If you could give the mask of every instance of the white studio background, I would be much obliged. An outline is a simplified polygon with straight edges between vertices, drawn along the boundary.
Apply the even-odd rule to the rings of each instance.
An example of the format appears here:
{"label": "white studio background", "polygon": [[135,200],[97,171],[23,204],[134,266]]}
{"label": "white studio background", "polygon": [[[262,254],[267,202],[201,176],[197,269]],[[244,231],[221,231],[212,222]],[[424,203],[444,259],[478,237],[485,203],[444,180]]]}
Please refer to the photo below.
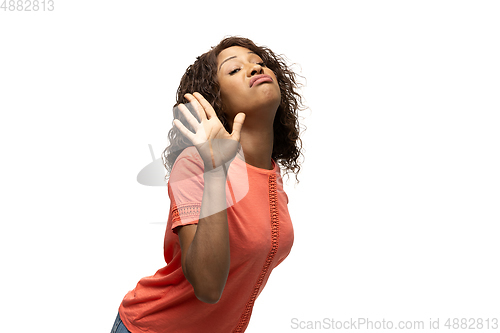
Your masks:
{"label": "white studio background", "polygon": [[296,239],[290,256],[275,270],[255,305],[248,332],[298,332],[310,321],[341,320],[363,317],[372,320],[415,321],[441,318],[441,330],[446,318],[498,318],[500,311],[499,267],[500,177],[500,81],[500,4],[495,1],[311,1],[296,4],[286,1],[263,2],[70,1],[54,0],[54,11],[29,12],[0,10],[1,194],[2,330],[8,332],[109,332],[123,296],[144,276],[152,275],[163,266],[163,235],[169,206],[166,188],[139,185],[136,174],[151,161],[150,143],[157,159],[165,148],[177,86],[186,68],[201,54],[230,34],[244,36],[285,56],[308,81],[303,91],[309,110],[303,112],[305,157],[299,184],[286,186]]}

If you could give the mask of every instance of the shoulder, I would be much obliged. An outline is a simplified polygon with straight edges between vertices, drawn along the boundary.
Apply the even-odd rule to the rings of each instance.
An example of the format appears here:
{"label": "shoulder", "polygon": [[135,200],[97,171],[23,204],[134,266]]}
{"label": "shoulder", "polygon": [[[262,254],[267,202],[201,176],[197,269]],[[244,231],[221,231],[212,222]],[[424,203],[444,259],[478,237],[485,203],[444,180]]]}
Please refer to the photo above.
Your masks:
{"label": "shoulder", "polygon": [[274,172],[278,174],[279,175],[281,175],[281,169],[278,163],[275,159],[272,159],[272,163]]}
{"label": "shoulder", "polygon": [[191,146],[184,149],[183,150],[179,155],[173,165],[172,169],[173,169],[177,166],[176,165],[186,161],[190,161],[200,165],[203,166],[203,162],[200,155],[197,149],[193,146]]}
{"label": "shoulder", "polygon": [[203,161],[197,150],[193,145],[184,149],[179,155],[173,165],[169,178],[169,182],[175,181],[196,175],[202,175],[204,171],[204,166]]}

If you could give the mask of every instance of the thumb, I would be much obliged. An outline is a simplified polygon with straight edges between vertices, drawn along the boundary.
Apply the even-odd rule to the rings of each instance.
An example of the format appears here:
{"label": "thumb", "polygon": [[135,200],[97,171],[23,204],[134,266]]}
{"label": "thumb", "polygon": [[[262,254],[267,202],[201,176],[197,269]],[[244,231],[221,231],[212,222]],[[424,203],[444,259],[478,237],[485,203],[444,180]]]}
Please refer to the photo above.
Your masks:
{"label": "thumb", "polygon": [[241,131],[246,115],[243,113],[239,113],[235,116],[233,124],[233,130],[231,134],[231,136],[237,140],[238,142],[240,139],[240,135]]}

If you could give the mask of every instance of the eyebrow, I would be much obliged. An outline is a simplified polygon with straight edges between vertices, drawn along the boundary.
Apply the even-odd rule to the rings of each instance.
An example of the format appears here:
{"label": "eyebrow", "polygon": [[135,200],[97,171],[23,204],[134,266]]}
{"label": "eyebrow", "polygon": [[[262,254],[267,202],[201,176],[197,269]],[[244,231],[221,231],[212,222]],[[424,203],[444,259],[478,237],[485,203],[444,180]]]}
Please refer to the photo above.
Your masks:
{"label": "eyebrow", "polygon": [[[227,58],[220,64],[219,68],[219,72],[221,68],[224,63],[229,60],[236,58],[238,56],[232,56]],[[247,53],[249,54],[256,54],[255,52],[251,51],[249,52]]]}

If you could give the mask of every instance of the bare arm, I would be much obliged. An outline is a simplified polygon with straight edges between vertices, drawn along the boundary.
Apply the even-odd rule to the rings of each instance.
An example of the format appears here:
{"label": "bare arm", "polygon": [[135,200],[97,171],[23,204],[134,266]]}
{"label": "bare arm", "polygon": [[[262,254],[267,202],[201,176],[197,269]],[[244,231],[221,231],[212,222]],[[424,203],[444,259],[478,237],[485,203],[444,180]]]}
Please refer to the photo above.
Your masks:
{"label": "bare arm", "polygon": [[234,159],[238,148],[239,135],[244,119],[243,113],[236,116],[232,135],[227,133],[209,103],[199,94],[195,93],[194,95],[185,95],[200,115],[200,124],[181,104],[179,107],[195,130],[195,134],[186,129],[178,120],[173,122],[178,128],[197,148],[204,162],[205,167],[204,180],[204,187],[199,221],[197,225],[190,225],[179,227],[178,233],[181,246],[182,260],[182,267],[185,277],[191,284],[198,299],[207,303],[216,303],[220,298],[229,274],[230,260],[230,252],[225,190],[227,174],[226,165]]}
{"label": "bare arm", "polygon": [[[200,216],[206,216],[199,220],[197,225],[191,225],[180,227],[178,233],[180,240],[182,256],[182,267],[185,277],[191,284],[198,299],[207,303],[216,303],[220,298],[229,273],[230,257],[229,238],[226,205],[225,187],[226,177],[221,169],[215,173],[204,174],[204,189]],[[210,214],[214,210],[218,211]]]}

